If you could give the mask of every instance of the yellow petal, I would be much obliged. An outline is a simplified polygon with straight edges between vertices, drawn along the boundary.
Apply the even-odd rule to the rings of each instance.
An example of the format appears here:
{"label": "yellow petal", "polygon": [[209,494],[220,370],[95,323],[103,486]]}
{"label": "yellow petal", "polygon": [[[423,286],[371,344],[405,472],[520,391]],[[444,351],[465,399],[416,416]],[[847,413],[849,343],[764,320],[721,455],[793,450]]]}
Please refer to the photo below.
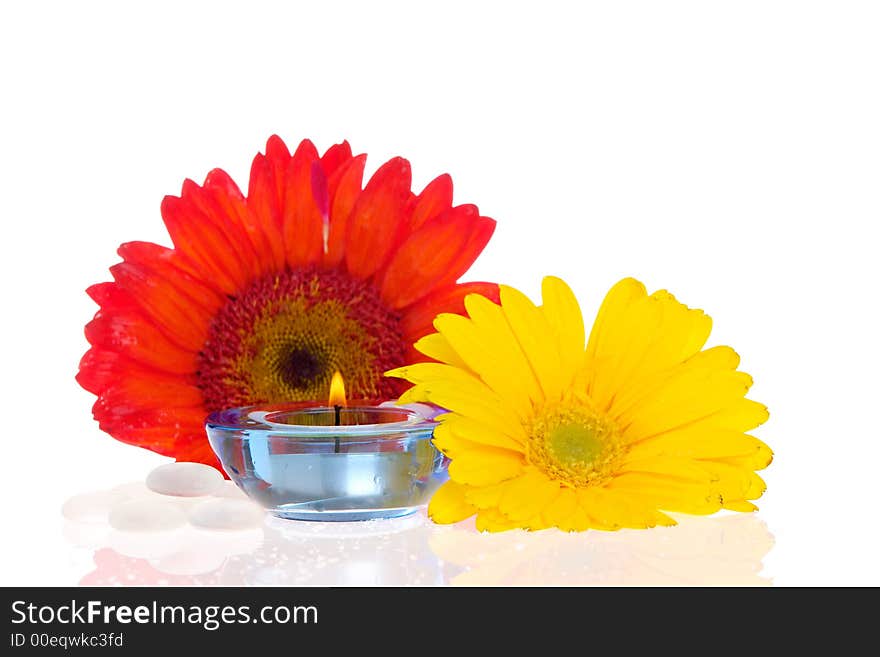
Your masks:
{"label": "yellow petal", "polygon": [[769,412],[766,406],[758,402],[748,399],[740,399],[705,419],[705,424],[740,431],[748,431],[761,425],[769,419]]}
{"label": "yellow petal", "polygon": [[587,349],[590,358],[594,358],[606,337],[607,330],[617,323],[622,312],[636,299],[646,296],[646,291],[644,285],[634,278],[624,278],[614,285],[606,295],[600,307],[589,337]]}
{"label": "yellow petal", "polygon": [[[397,401],[398,404],[404,404],[428,402],[427,387],[423,385],[416,384],[402,393],[399,397]],[[386,376],[394,376],[393,370],[386,373]]]}
{"label": "yellow petal", "polygon": [[658,509],[701,515],[713,514],[722,508],[722,498],[720,493],[714,488],[714,484],[693,484],[660,475],[644,473],[627,473],[616,476],[607,486],[607,490],[613,490],[640,500]]}
{"label": "yellow petal", "polygon": [[740,361],[738,354],[731,347],[719,346],[698,353],[676,367],[658,372],[622,389],[616,391],[613,401],[608,412],[615,417],[625,416],[633,407],[647,397],[656,394],[664,388],[669,381],[689,370],[707,373],[711,371],[735,371]]}
{"label": "yellow petal", "polygon": [[546,520],[543,513],[541,513],[523,521],[522,522],[522,528],[531,531],[542,531],[550,528],[554,525],[549,524]]}
{"label": "yellow petal", "polygon": [[652,381],[657,375],[677,366],[697,353],[705,343],[711,330],[711,319],[700,310],[690,309],[663,290],[646,297],[643,285],[628,278],[613,288],[603,304],[588,350],[588,367],[592,370],[589,387],[590,395],[599,410],[609,410],[620,398]]}
{"label": "yellow petal", "polygon": [[763,442],[752,436],[740,432],[727,429],[719,429],[698,424],[684,427],[645,439],[630,447],[626,459],[635,460],[655,456],[667,456],[685,458],[710,458],[714,459],[737,458],[759,462],[765,458],[769,448]]}
{"label": "yellow petal", "polygon": [[505,400],[500,397],[483,382],[471,374],[447,365],[436,363],[420,363],[391,370],[387,375],[405,379],[416,384],[415,388],[405,392],[399,399],[409,401],[426,401],[487,425],[495,427],[524,443],[526,437],[521,422]]}
{"label": "yellow petal", "polygon": [[543,279],[542,288],[543,303],[541,310],[556,336],[560,357],[560,362],[563,369],[562,380],[573,380],[577,370],[581,367],[585,349],[585,332],[583,318],[577,299],[566,283],[557,277],[548,276]]}
{"label": "yellow petal", "polygon": [[513,288],[503,285],[499,286],[502,307],[514,334],[533,370],[548,402],[560,401],[564,389],[570,388],[572,380],[564,380],[559,351],[553,338],[553,332],[545,317],[539,310],[524,294]]}
{"label": "yellow petal", "polygon": [[512,529],[520,528],[520,524],[509,519],[496,509],[483,509],[478,511],[476,521],[476,528],[478,531],[497,532],[506,531]]}
{"label": "yellow petal", "polygon": [[550,480],[543,474],[533,468],[527,470],[518,478],[507,482],[498,509],[513,520],[524,521],[539,515],[556,499],[560,492],[559,484]]}
{"label": "yellow petal", "polygon": [[544,510],[544,518],[548,525],[560,527],[573,515],[577,506],[577,499],[575,491],[569,488],[562,488],[556,498],[551,505]]}
{"label": "yellow petal", "polygon": [[[585,509],[577,503],[572,511],[564,517],[558,517],[556,525],[560,530],[569,532],[580,531],[584,531],[594,527],[590,517]],[[572,490],[571,492],[575,500],[577,499],[576,492]]]}
{"label": "yellow petal", "polygon": [[758,507],[752,503],[746,500],[724,500],[723,508],[730,510],[741,512],[753,512],[758,510]]}
{"label": "yellow petal", "polygon": [[523,471],[523,459],[522,455],[512,451],[489,447],[480,448],[463,452],[452,461],[449,467],[450,477],[457,482],[474,486],[484,486],[498,483],[516,477]]}
{"label": "yellow petal", "polygon": [[766,485],[762,478],[753,471],[725,463],[709,460],[702,460],[699,465],[705,468],[718,480],[713,484],[721,494],[724,500],[751,500],[758,499],[766,489]]}
{"label": "yellow petal", "polygon": [[736,371],[705,371],[685,370],[673,377],[659,390],[644,398],[627,412],[617,418],[628,442],[633,442],[681,427],[700,420],[720,411],[743,398],[752,384],[752,379],[748,374]]}
{"label": "yellow petal", "polygon": [[633,528],[638,529],[659,526],[671,526],[676,522],[646,502],[614,490],[596,487],[591,487],[578,490],[579,505],[584,508],[597,528],[614,530],[622,528]]}
{"label": "yellow petal", "polygon": [[516,451],[524,452],[525,448],[522,441],[505,433],[500,429],[458,414],[448,414],[443,417],[442,424],[460,438],[484,445],[488,445]]}
{"label": "yellow petal", "polygon": [[432,359],[460,368],[466,371],[470,371],[466,364],[450,345],[446,338],[438,333],[433,333],[425,336],[416,341],[413,346],[416,350]]}
{"label": "yellow petal", "polygon": [[773,459],[773,452],[769,447],[761,441],[753,437],[749,436],[756,444],[756,448],[752,453],[733,456],[715,457],[716,460],[738,467],[750,470],[760,470],[769,466]]}
{"label": "yellow petal", "polygon": [[480,295],[472,294],[466,296],[464,301],[466,310],[474,325],[483,337],[483,341],[490,364],[496,368],[503,368],[503,372],[519,386],[533,403],[543,403],[544,396],[527,358],[515,336],[501,307]]}
{"label": "yellow petal", "polygon": [[425,363],[413,364],[391,370],[385,373],[389,376],[405,379],[416,384],[427,383],[435,381],[450,381],[466,383],[480,381],[471,373],[443,363]]}
{"label": "yellow petal", "polygon": [[466,497],[468,502],[481,509],[492,508],[498,507],[505,488],[509,482],[505,481],[494,485],[475,487],[469,487]]}
{"label": "yellow petal", "polygon": [[517,361],[512,349],[520,350],[515,343],[511,348],[500,340],[498,334],[483,332],[471,319],[453,314],[440,314],[433,323],[437,329],[467,364],[493,392],[510,401],[510,409],[524,417],[531,409],[531,401],[528,389],[522,382],[526,380],[523,372],[515,367]]}
{"label": "yellow petal", "polygon": [[610,347],[617,335],[617,326],[629,306],[635,301],[646,296],[645,286],[633,278],[627,278],[620,281],[612,287],[606,295],[601,305],[591,331],[586,350],[585,367],[590,374],[588,384],[591,393],[594,378],[606,367],[613,367],[611,356],[616,350]]}
{"label": "yellow petal", "polygon": [[602,349],[597,355],[597,369],[593,374],[590,395],[599,410],[605,411],[609,409],[619,393],[632,386],[630,380],[636,376],[638,368],[646,359],[649,351],[662,333],[662,306],[650,297],[643,297],[632,302],[621,314],[617,323],[609,328],[610,335],[604,340]]}
{"label": "yellow petal", "polygon": [[450,459],[454,459],[463,453],[479,447],[479,444],[461,438],[457,436],[451,431],[446,423],[442,423],[435,427],[433,434],[432,441],[435,447]]}
{"label": "yellow petal", "polygon": [[428,514],[434,522],[441,524],[449,524],[457,522],[471,516],[476,512],[476,508],[467,502],[465,495],[468,488],[453,481],[447,481],[433,494],[428,507]]}
{"label": "yellow petal", "polygon": [[619,475],[628,472],[638,472],[655,474],[678,479],[687,483],[710,484],[718,478],[713,476],[709,469],[703,466],[703,462],[688,458],[681,458],[665,456],[653,456],[637,459],[631,459],[626,456],[619,467]]}

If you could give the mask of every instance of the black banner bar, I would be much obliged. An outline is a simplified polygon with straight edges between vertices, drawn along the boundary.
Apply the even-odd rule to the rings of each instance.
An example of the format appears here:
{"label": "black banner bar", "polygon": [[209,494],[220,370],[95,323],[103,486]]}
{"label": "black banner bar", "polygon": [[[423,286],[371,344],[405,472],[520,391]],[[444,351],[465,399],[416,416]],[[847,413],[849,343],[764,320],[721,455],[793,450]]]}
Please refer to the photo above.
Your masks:
{"label": "black banner bar", "polygon": [[415,635],[453,656],[459,650],[442,648],[481,639],[514,646],[522,638],[581,643],[585,651],[600,638],[631,645],[638,641],[669,647],[671,641],[691,642],[704,631],[728,648],[740,639],[760,640],[751,632],[760,626],[777,633],[794,620],[793,631],[816,637],[841,620],[847,632],[836,631],[837,640],[854,638],[850,631],[868,627],[864,608],[844,613],[844,607],[822,604],[822,593],[764,589],[570,588],[484,588],[480,589],[400,588],[9,588],[1,589],[5,632],[1,654],[12,655],[28,650],[171,649],[177,646],[198,646],[201,657],[216,649],[227,655],[232,649],[265,654],[267,649],[325,645],[328,656],[340,653],[339,637],[355,637],[376,647],[364,654],[385,653],[379,646],[409,645]]}

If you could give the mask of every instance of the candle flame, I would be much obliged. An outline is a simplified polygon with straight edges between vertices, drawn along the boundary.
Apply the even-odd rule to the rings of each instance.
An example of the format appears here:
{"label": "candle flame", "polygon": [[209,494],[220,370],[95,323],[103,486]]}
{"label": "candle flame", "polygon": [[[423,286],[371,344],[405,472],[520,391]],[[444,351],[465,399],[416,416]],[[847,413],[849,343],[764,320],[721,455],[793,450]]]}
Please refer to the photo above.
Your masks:
{"label": "candle flame", "polygon": [[339,406],[346,407],[347,405],[344,381],[340,372],[336,371],[333,376],[330,384],[329,401],[329,406]]}

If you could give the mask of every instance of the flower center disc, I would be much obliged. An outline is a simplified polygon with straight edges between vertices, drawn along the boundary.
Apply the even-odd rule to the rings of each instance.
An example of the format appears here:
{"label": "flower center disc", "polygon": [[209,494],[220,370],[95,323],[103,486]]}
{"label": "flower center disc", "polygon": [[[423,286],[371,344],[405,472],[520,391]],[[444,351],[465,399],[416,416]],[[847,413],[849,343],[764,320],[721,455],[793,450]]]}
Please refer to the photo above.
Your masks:
{"label": "flower center disc", "polygon": [[383,376],[384,371],[404,364],[405,348],[400,327],[400,318],[382,303],[375,288],[340,271],[311,268],[270,275],[256,281],[241,294],[229,300],[212,321],[204,348],[200,351],[197,381],[210,411],[259,403],[272,403],[307,400],[326,403],[331,378],[336,369],[341,372],[353,399],[387,399],[397,395],[400,384]]}
{"label": "flower center disc", "polygon": [[587,407],[553,408],[540,414],[534,420],[529,432],[528,459],[548,476],[577,487],[600,482],[610,475],[614,462],[621,453],[619,431],[612,422]]}

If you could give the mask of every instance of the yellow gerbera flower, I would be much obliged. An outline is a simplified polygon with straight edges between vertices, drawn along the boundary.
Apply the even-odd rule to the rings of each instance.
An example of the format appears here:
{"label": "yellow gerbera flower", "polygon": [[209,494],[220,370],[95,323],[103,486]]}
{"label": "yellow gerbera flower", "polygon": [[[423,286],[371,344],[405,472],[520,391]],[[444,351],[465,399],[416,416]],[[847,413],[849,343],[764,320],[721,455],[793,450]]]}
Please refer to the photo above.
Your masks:
{"label": "yellow gerbera flower", "polygon": [[769,465],[773,453],[762,441],[745,433],[768,419],[767,407],[745,398],[753,379],[737,369],[740,357],[728,346],[702,349],[711,331],[711,320],[704,312],[686,307],[665,290],[648,295],[642,283],[630,278],[620,281],[606,295],[586,346],[583,319],[575,296],[562,280],[549,276],[543,280],[543,306],[537,307],[518,290],[501,285],[500,306],[476,293],[464,299],[468,317],[442,313],[433,321],[436,331],[415,343],[416,349],[438,362],[409,365],[387,373],[416,384],[401,397],[401,402],[427,401],[447,409],[434,433],[434,444],[451,459],[450,479],[432,498],[428,513],[438,523],[453,523],[475,514],[479,530],[500,531],[516,527],[540,529],[556,526],[564,530],[638,528],[676,524],[663,510],[708,515],[722,508],[750,512],[766,486],[755,472]]}

